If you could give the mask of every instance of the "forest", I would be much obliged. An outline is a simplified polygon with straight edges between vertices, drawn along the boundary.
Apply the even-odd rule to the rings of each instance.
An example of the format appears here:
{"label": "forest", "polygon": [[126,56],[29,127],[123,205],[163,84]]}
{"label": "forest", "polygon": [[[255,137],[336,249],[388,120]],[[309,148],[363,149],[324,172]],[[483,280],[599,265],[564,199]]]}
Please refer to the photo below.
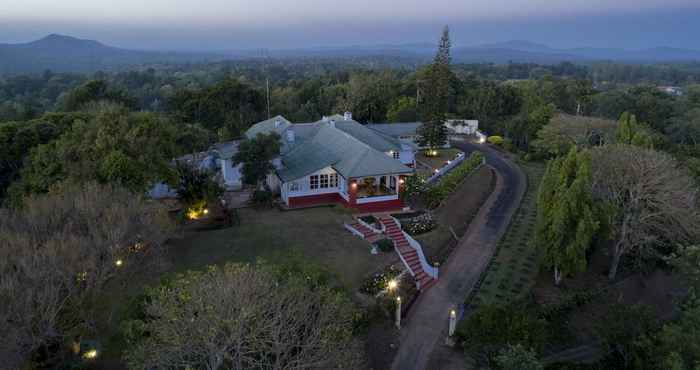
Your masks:
{"label": "forest", "polygon": [[[0,225],[0,298],[28,290],[31,294],[0,311],[13,342],[0,347],[0,355],[15,354],[14,361],[50,366],[61,343],[96,331],[82,317],[100,316],[100,300],[115,283],[127,285],[130,277],[150,269],[177,231],[165,208],[140,196],[158,182],[166,180],[195,203],[205,192],[220,195],[221,189],[208,188],[210,180],[171,164],[173,158],[206,150],[216,143],[240,138],[252,124],[279,114],[294,122],[314,122],[331,113],[348,112],[360,123],[425,122],[421,135],[427,138],[431,127],[444,131],[445,118],[475,119],[489,138],[490,146],[523,166],[547,166],[530,192],[534,213],[533,233],[525,235],[523,245],[536,247],[541,256],[540,273],[559,287],[590,270],[592,251],[601,244],[611,251],[603,256],[609,281],[661,268],[680,273],[686,288],[679,314],[665,326],[654,325],[641,307],[614,307],[605,311],[611,326],[596,329],[604,357],[589,369],[692,369],[700,360],[700,351],[692,345],[700,338],[693,293],[698,281],[698,216],[695,192],[700,174],[700,68],[694,64],[661,65],[593,64],[450,64],[448,44],[431,65],[392,67],[360,61],[327,59],[261,60],[179,65],[154,65],[128,71],[90,74],[45,73],[0,77],[0,216],[9,221]],[[189,363],[205,368],[284,368],[278,362],[318,364],[333,357],[340,367],[355,368],[361,348],[356,339],[368,319],[357,312],[345,293],[328,285],[329,278],[312,266],[293,260],[288,264],[224,265],[162,278],[157,287],[147,289],[126,308],[131,317],[119,329],[125,364],[132,368],[168,368],[186,350]],[[459,349],[482,365],[497,369],[544,368],[538,359],[562,340],[567,314],[594,298],[586,292],[561,289],[568,294],[560,305],[523,309],[516,303],[478,308],[458,329]],[[245,140],[240,147],[253,157],[272,158],[280,149],[264,141],[274,137]],[[202,327],[214,327],[231,336],[214,348]],[[218,319],[234,309],[252,325]],[[270,160],[263,160],[257,178],[264,178],[270,170]],[[308,343],[298,344],[296,330],[303,330]],[[673,94],[660,88],[669,84],[679,89]],[[266,346],[275,340],[280,346],[273,351]],[[235,292],[225,286],[245,287]],[[91,354],[78,348],[84,359]],[[251,350],[230,350],[229,345]]]}

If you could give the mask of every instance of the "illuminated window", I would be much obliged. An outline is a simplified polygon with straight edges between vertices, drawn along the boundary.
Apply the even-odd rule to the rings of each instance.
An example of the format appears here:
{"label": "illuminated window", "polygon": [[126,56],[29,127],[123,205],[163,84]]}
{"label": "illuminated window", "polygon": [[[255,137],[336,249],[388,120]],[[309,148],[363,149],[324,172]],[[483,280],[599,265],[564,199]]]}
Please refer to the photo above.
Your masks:
{"label": "illuminated window", "polygon": [[310,177],[310,189],[318,189],[319,187],[319,176],[317,175],[313,175],[311,176]]}
{"label": "illuminated window", "polygon": [[297,182],[291,182],[289,186],[289,190],[293,192],[300,191],[300,184]]}

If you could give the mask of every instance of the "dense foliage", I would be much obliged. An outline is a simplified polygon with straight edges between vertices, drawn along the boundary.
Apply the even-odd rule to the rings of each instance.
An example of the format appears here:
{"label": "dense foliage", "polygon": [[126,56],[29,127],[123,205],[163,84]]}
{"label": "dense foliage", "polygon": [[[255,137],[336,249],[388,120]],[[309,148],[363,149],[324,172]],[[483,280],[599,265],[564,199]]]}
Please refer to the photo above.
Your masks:
{"label": "dense foliage", "polygon": [[104,297],[107,282],[124,283],[136,273],[151,269],[158,260],[161,245],[174,231],[167,213],[161,206],[119,187],[93,184],[81,186],[64,186],[55,193],[27,198],[24,209],[18,210],[0,209],[0,296],[3,300],[0,310],[0,332],[4,333],[0,345],[0,356],[3,360],[2,368],[24,368],[32,362],[36,365],[52,367],[70,357],[63,344],[76,339],[96,337],[94,322],[99,303]]}
{"label": "dense foliage", "polygon": [[464,179],[475,169],[483,163],[484,159],[483,155],[479,152],[474,152],[466,159],[432,185],[427,188],[424,193],[425,200],[429,208],[435,208],[453,192],[454,192]]}
{"label": "dense foliage", "polygon": [[554,283],[559,284],[564,277],[586,270],[586,252],[591,246],[600,227],[598,217],[591,193],[591,156],[586,152],[579,153],[574,146],[567,156],[558,158],[549,162],[538,192],[537,208],[537,221],[535,229],[534,242],[536,247],[542,250],[544,267],[554,270]]}

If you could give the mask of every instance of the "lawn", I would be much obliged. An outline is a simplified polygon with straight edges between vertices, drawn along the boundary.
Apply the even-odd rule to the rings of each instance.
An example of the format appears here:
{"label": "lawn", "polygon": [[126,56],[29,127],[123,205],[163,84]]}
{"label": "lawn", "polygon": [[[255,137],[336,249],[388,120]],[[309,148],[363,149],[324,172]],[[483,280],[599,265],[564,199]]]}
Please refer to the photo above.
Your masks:
{"label": "lawn", "polygon": [[146,276],[135,276],[127,286],[114,287],[108,295],[101,300],[103,317],[97,320],[104,350],[98,365],[102,369],[124,369],[119,355],[125,344],[117,331],[132,298],[142,292],[145,286],[157,284],[159,278],[178,272],[203,268],[208,265],[232,262],[253,263],[260,258],[273,263],[289,257],[291,253],[297,254],[310,261],[326,268],[335,278],[334,284],[343,286],[351,292],[356,291],[367,276],[387,265],[397,258],[394,252],[371,255],[369,244],[348,232],[342,223],[351,219],[351,214],[347,209],[337,206],[283,212],[276,209],[259,210],[248,208],[239,210],[241,225],[230,228],[204,231],[186,230],[181,238],[168,242],[165,267]]}
{"label": "lawn", "polygon": [[312,262],[325,267],[332,273],[336,275],[341,285],[351,290],[358,289],[364,277],[383,266],[394,254],[371,255],[368,243],[350,234],[343,226],[343,222],[351,220],[351,213],[342,207],[336,206],[293,211],[243,209],[239,211],[242,225],[231,228],[201,232],[187,232],[183,238],[173,241],[170,246],[169,257],[173,264],[172,271],[184,271],[188,269],[198,269],[207,265],[231,262],[254,262],[260,258],[273,262],[285,258],[291,253],[298,253]]}
{"label": "lawn", "polygon": [[537,163],[525,163],[520,165],[528,179],[528,186],[521,204],[514,216],[508,229],[498,245],[492,262],[486,271],[481,285],[477,288],[467,300],[466,304],[476,307],[481,304],[501,304],[528,294],[535,282],[539,269],[539,256],[537,251],[530,243],[534,230],[536,219],[536,200],[538,187],[544,172],[544,165]]}
{"label": "lawn", "polygon": [[495,176],[490,167],[482,166],[467,177],[460,187],[448,197],[441,207],[435,210],[434,214],[438,227],[427,233],[416,236],[415,239],[420,242],[429,260],[443,260],[451,243],[455,241],[450,228],[460,237],[464,235],[472,219],[476,215],[484,201],[489,197],[495,186]]}
{"label": "lawn", "polygon": [[416,154],[415,159],[417,163],[417,169],[418,173],[426,177],[431,177],[435,169],[438,169],[444,166],[448,160],[453,160],[461,151],[449,148],[451,149],[440,149],[436,151],[439,153],[435,156],[426,156],[424,151],[420,151]]}

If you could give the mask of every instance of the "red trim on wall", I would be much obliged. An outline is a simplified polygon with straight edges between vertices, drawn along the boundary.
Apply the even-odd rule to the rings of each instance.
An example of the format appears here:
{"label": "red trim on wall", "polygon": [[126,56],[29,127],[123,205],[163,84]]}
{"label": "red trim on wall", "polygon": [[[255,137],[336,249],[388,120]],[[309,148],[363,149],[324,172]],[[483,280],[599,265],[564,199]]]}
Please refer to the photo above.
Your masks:
{"label": "red trim on wall", "polygon": [[382,212],[400,210],[406,206],[401,200],[393,200],[362,204],[359,204],[352,206],[347,202],[337,193],[330,193],[328,194],[323,194],[288,198],[288,204],[289,208],[301,208],[319,205],[330,204],[335,203],[340,204],[347,208],[352,208],[362,212]]}

